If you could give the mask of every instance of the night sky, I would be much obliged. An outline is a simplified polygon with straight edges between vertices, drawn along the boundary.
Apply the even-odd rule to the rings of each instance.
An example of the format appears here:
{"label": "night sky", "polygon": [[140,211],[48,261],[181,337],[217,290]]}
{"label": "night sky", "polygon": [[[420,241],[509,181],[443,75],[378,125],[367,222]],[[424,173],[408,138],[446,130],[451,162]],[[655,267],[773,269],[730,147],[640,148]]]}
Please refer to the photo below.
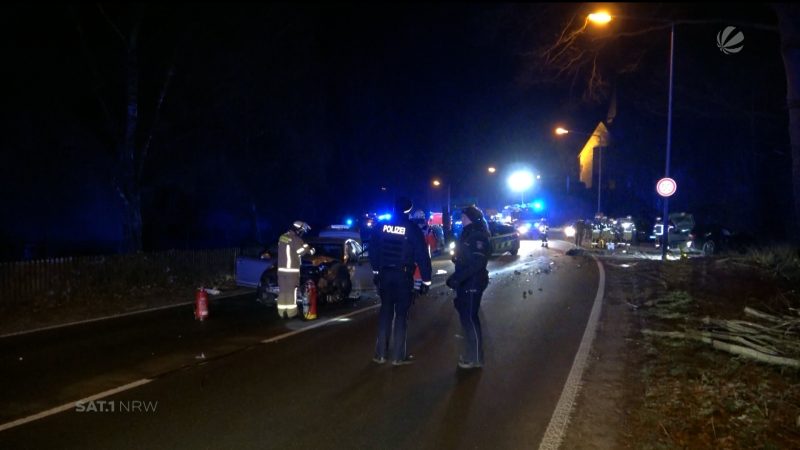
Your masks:
{"label": "night sky", "polygon": [[[440,210],[447,197],[430,185],[435,176],[451,184],[453,200],[477,198],[480,207],[497,207],[519,198],[506,189],[503,174],[520,164],[543,174],[543,183],[529,196],[546,199],[552,218],[591,217],[596,195],[575,184],[580,137],[557,138],[552,134],[556,124],[590,132],[607,115],[610,92],[617,92],[617,116],[609,127],[614,139],[604,161],[609,181],[607,214],[654,217],[660,208],[653,184],[663,174],[666,116],[668,32],[663,30],[634,37],[610,37],[611,29],[586,35],[606,39],[599,68],[609,74],[607,91],[595,100],[582,99],[586,80],[581,77],[543,82],[534,52],[552,41],[572,16],[586,14],[587,5],[281,5],[143,6],[85,5],[66,6],[9,6],[0,19],[4,60],[0,75],[3,101],[0,136],[0,258],[21,259],[26,245],[38,256],[116,252],[121,238],[121,203],[114,187],[125,112],[125,40],[136,22],[140,24],[137,43],[139,116],[136,144],[151,142],[141,179],[144,250],[241,246],[270,242],[296,218],[319,226],[369,211],[387,211],[396,195],[409,195],[425,209]],[[782,239],[789,228],[791,183],[784,76],[777,33],[745,28],[745,49],[737,55],[723,55],[716,46],[716,35],[724,23],[679,27],[676,46],[673,174],[680,186],[672,208],[694,212],[702,220]],[[647,17],[737,20],[772,25],[777,21],[767,5],[617,5],[617,11]],[[169,70],[173,70],[159,115],[153,114]],[[618,31],[632,31],[643,25],[620,22]],[[485,170],[489,164],[499,169],[493,178]]]}

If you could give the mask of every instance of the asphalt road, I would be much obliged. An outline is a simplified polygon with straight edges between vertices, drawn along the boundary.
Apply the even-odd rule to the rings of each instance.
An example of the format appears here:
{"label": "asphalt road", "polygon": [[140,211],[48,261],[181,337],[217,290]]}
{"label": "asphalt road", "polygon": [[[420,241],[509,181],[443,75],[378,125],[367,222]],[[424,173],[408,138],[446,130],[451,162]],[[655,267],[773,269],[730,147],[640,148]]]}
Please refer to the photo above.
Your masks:
{"label": "asphalt road", "polygon": [[[457,369],[460,327],[449,290],[441,286],[444,274],[433,280],[440,286],[417,300],[410,317],[408,343],[418,362],[405,367],[379,366],[371,361],[377,325],[377,305],[371,300],[325,308],[319,322],[283,321],[248,297],[213,302],[210,321],[195,323],[189,306],[86,325],[0,340],[3,381],[0,385],[0,425],[62,404],[69,409],[0,432],[0,448],[135,448],[530,448],[538,446],[564,384],[580,342],[598,286],[597,266],[589,259],[569,257],[553,248],[544,250],[528,240],[517,257],[506,255],[490,262],[491,280],[482,305],[486,362],[483,370],[467,371]],[[74,408],[74,401],[145,378],[147,384]],[[435,269],[452,271],[452,264],[440,260]],[[315,328],[291,335],[286,333],[311,326]]]}

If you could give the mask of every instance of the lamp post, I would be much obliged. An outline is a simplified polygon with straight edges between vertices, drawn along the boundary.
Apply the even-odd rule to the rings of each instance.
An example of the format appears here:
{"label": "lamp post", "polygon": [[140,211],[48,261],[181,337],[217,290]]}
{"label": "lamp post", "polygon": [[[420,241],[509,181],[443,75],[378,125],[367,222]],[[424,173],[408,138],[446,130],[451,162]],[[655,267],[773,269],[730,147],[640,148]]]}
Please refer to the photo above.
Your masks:
{"label": "lamp post", "polygon": [[[675,22],[656,19],[635,18],[631,17],[617,16],[626,19],[656,22],[669,25],[670,31],[669,79],[668,98],[667,132],[666,143],[665,168],[665,178],[669,178],[670,174],[671,146],[672,122],[673,88],[674,46],[675,38]],[[669,205],[668,198],[663,197],[663,220],[665,224],[665,230],[662,236],[662,260],[667,260],[667,249],[669,241],[668,231],[669,227]],[[587,21],[600,25],[608,24],[614,16],[604,11],[600,11],[587,15]]]}
{"label": "lamp post", "polygon": [[555,134],[559,135],[576,134],[591,137],[597,137],[601,145],[593,147],[598,150],[598,180],[597,211],[598,213],[602,211],[601,206],[602,180],[602,150],[604,146],[603,137],[595,133],[587,133],[566,129],[562,127],[555,128]]}

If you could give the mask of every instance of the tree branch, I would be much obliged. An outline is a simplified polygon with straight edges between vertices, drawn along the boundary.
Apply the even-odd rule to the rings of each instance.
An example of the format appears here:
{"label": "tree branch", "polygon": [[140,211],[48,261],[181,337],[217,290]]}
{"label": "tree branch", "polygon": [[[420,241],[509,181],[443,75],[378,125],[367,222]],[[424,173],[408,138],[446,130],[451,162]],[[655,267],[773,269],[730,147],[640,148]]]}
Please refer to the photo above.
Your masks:
{"label": "tree branch", "polygon": [[103,8],[101,4],[97,3],[96,5],[101,14],[107,22],[112,28],[116,33],[126,47],[128,44],[127,39],[113,21],[108,17]]}

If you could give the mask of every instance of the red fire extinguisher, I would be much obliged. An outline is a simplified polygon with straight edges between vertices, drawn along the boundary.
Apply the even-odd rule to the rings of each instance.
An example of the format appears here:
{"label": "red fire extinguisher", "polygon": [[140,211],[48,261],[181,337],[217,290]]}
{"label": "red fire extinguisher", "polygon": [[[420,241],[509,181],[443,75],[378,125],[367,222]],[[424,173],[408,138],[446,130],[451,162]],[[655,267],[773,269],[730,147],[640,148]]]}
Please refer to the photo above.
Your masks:
{"label": "red fire extinguisher", "polygon": [[306,284],[306,295],[304,300],[308,302],[308,304],[304,304],[305,316],[304,314],[306,320],[313,320],[317,319],[317,290],[316,285],[313,280],[308,280]]}
{"label": "red fire extinguisher", "polygon": [[209,313],[208,308],[208,297],[207,293],[203,287],[199,287],[196,293],[195,302],[195,316],[196,320],[202,321],[207,318]]}

